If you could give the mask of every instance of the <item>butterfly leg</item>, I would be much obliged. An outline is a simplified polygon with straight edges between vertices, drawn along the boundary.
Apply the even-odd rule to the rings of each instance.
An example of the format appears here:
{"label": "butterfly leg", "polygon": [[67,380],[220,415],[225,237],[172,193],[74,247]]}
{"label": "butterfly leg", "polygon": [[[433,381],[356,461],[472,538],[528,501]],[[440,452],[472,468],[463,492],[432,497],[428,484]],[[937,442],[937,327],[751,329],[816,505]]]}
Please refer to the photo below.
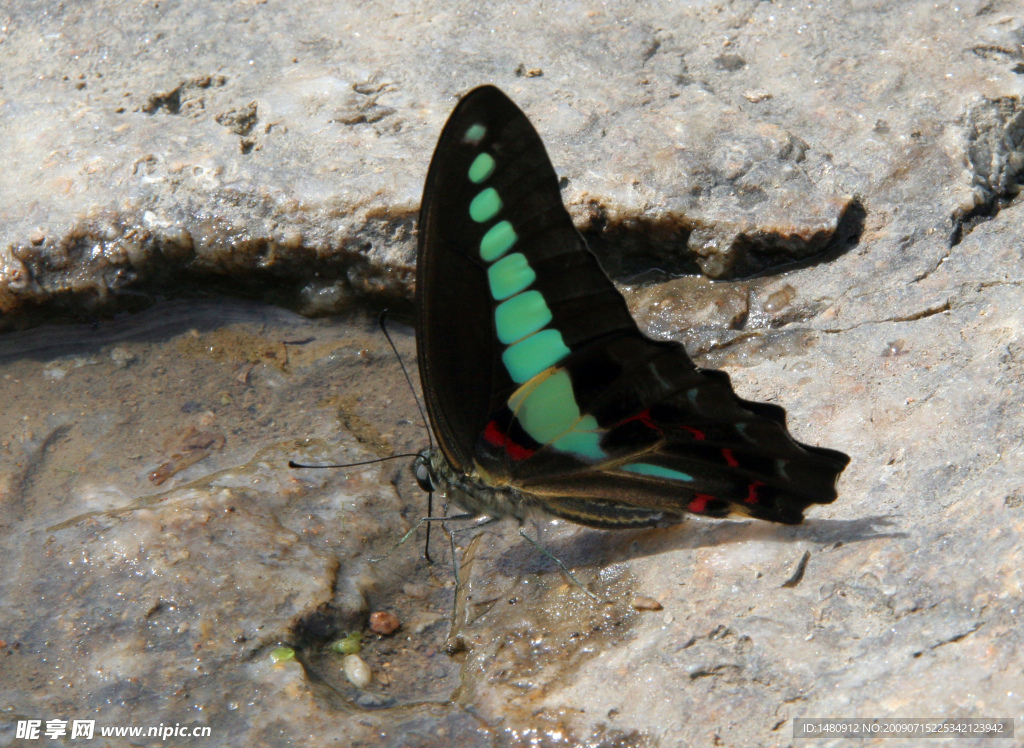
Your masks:
{"label": "butterfly leg", "polygon": [[424,522],[420,520],[396,543],[386,552],[383,555],[369,558],[367,562],[375,564],[387,559],[392,553],[406,542]]}
{"label": "butterfly leg", "polygon": [[[476,524],[454,530],[449,530],[446,526],[445,528],[450,540],[453,571],[455,582],[455,601],[458,600],[461,584],[454,540],[454,534],[477,529],[491,524],[496,522],[501,518],[495,517],[484,517],[481,521]],[[467,513],[446,518],[452,520],[462,520],[477,519],[480,515],[471,513]],[[456,611],[453,604],[452,625],[454,627]]]}
{"label": "butterfly leg", "polygon": [[[499,518],[493,517],[486,517],[476,524],[455,530],[451,530],[443,523],[442,528],[448,536],[449,540],[454,581],[453,597],[449,625],[449,641],[446,648],[451,655],[465,647],[452,639],[457,629],[457,621],[459,617],[459,613],[462,585],[455,542],[455,533],[479,528],[496,522]],[[477,519],[480,515],[472,513],[466,513],[449,517],[437,518],[447,520],[464,520]]]}
{"label": "butterfly leg", "polygon": [[557,564],[570,580],[593,600],[600,602],[600,598],[583,586],[571,571],[567,568],[563,562],[546,549],[538,542],[526,534],[521,527],[518,534],[528,541],[545,556]]}
{"label": "butterfly leg", "polygon": [[[454,534],[469,531],[495,523],[501,518],[497,517],[485,517],[481,521],[476,524],[450,531]],[[468,513],[445,518],[447,520],[459,520],[480,519],[480,514]]]}
{"label": "butterfly leg", "polygon": [[[438,522],[466,520],[479,518],[479,515],[474,513],[459,514],[461,515],[422,518],[408,531],[403,535],[401,539],[384,554],[380,556],[368,559],[370,563],[378,563],[386,558],[409,539],[422,525],[427,524],[428,530],[431,522]],[[428,563],[433,563],[425,549],[425,556]],[[480,526],[489,522],[485,522],[476,526]]]}
{"label": "butterfly leg", "polygon": [[[481,514],[469,512],[461,514],[449,516],[429,517],[422,518],[417,525],[418,526],[423,523],[430,522],[463,521],[475,519],[479,518]],[[490,523],[494,518],[487,518],[485,522],[480,525]],[[470,529],[478,525],[474,525],[469,528],[461,528],[462,529]]]}
{"label": "butterfly leg", "polygon": [[[477,529],[495,523],[502,518],[485,516],[482,520],[472,525],[454,530],[450,530],[446,525],[442,524],[442,528],[448,535],[450,546],[455,587],[453,593],[452,609],[450,618],[449,639],[456,630],[462,586],[454,535],[458,533]],[[480,514],[466,513],[449,517],[427,518],[423,521],[471,520],[480,518]],[[453,642],[449,642],[448,649],[450,654],[454,654],[460,647]]]}

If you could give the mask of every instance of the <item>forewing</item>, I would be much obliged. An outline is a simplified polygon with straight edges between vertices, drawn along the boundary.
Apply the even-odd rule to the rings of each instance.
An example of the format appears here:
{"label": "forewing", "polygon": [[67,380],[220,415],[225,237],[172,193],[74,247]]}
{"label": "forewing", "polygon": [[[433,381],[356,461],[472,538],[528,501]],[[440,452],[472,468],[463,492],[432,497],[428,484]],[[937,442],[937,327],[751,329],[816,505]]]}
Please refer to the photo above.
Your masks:
{"label": "forewing", "polygon": [[[442,132],[428,172],[420,214],[417,268],[417,337],[422,385],[430,418],[442,448],[451,463],[463,472],[472,468],[474,447],[494,414],[518,386],[503,358],[510,345],[541,330],[541,342],[557,342],[568,350],[620,330],[636,330],[624,302],[578,235],[562,202],[557,178],[540,138],[524,114],[499,90],[488,85],[470,92],[454,110]],[[542,357],[561,349],[541,346],[534,356],[518,355],[515,372],[521,377]],[[561,341],[551,341],[552,330]]]}

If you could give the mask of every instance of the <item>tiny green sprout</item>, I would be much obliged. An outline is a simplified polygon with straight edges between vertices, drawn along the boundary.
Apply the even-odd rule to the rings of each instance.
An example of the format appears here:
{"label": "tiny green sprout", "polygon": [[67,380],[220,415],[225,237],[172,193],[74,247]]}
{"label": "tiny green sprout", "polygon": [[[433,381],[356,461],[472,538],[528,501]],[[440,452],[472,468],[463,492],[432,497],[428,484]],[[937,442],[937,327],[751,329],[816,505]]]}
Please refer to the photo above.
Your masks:
{"label": "tiny green sprout", "polygon": [[345,655],[352,654],[358,654],[361,650],[361,644],[362,634],[359,632],[353,632],[346,635],[344,638],[335,641],[328,647],[334,652]]}
{"label": "tiny green sprout", "polygon": [[276,664],[292,660],[295,658],[295,649],[288,647],[277,647],[270,654],[271,660]]}

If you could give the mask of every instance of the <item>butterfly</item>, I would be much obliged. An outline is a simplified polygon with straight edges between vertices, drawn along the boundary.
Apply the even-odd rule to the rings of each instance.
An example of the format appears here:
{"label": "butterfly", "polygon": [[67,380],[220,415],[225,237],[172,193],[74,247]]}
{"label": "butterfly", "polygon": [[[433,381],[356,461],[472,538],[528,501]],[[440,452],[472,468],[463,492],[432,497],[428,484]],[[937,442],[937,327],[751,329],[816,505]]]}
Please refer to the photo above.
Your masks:
{"label": "butterfly", "polygon": [[798,442],[788,433],[783,407],[739,399],[724,372],[696,368],[681,343],[650,339],[638,329],[623,299],[577,232],[562,202],[557,177],[540,137],[523,112],[498,88],[483,85],[467,94],[454,109],[441,134],[427,174],[419,220],[416,282],[418,362],[427,413],[438,444],[415,457],[413,472],[424,491],[444,491],[476,517],[529,519],[548,516],[603,530],[677,525],[688,514],[719,517],[735,514],[788,524],[800,524],[807,506],[835,501],[837,480],[850,459],[841,452]]}

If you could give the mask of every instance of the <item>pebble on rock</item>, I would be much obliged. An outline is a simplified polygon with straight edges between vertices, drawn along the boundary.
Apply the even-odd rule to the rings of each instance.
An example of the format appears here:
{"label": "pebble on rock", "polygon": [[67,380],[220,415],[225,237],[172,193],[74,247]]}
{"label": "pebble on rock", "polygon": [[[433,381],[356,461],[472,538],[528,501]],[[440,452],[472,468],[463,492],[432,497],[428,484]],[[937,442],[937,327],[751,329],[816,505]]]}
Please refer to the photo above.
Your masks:
{"label": "pebble on rock", "polygon": [[274,664],[290,661],[295,659],[295,649],[288,647],[277,647],[270,654],[270,658]]}
{"label": "pebble on rock", "polygon": [[392,635],[400,626],[400,622],[397,616],[392,613],[385,611],[376,611],[370,615],[370,627],[373,632],[383,635]]}
{"label": "pebble on rock", "polygon": [[360,689],[366,688],[370,683],[372,679],[372,672],[368,665],[357,655],[353,654],[344,656],[342,663],[344,674],[353,685]]}

